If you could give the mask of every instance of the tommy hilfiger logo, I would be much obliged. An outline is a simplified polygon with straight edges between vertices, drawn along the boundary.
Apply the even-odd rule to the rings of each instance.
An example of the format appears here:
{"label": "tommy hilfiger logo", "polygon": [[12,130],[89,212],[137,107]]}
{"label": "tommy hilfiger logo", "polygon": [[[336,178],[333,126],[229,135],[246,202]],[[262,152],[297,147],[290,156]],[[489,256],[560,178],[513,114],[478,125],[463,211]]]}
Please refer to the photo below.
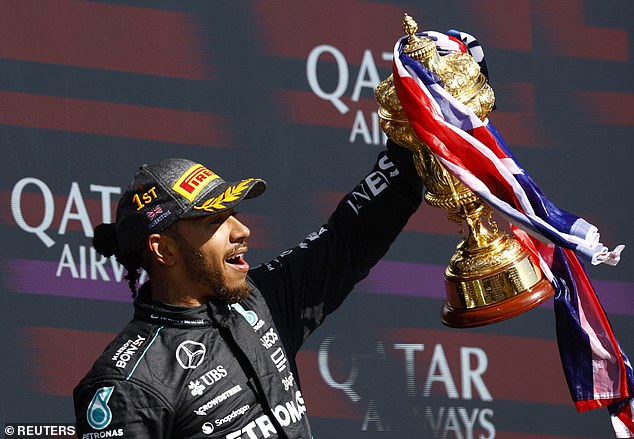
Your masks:
{"label": "tommy hilfiger logo", "polygon": [[172,188],[173,190],[184,197],[191,202],[192,202],[205,186],[206,186],[213,180],[220,178],[218,175],[206,168],[200,164],[196,164],[188,169],[175,183]]}

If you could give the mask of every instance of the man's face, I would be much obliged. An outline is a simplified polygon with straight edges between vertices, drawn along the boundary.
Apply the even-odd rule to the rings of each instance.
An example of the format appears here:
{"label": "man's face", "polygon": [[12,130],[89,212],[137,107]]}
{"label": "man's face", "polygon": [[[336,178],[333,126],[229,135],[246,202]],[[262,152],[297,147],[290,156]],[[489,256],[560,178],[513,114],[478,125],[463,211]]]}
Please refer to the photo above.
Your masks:
{"label": "man's face", "polygon": [[249,229],[235,218],[233,211],[224,213],[189,219],[181,219],[175,225],[175,230],[169,234],[178,244],[188,277],[198,283],[207,290],[215,297],[219,297],[230,303],[235,303],[245,298],[249,293],[246,281],[246,277],[249,267],[243,256],[248,249],[246,241],[250,234]]}

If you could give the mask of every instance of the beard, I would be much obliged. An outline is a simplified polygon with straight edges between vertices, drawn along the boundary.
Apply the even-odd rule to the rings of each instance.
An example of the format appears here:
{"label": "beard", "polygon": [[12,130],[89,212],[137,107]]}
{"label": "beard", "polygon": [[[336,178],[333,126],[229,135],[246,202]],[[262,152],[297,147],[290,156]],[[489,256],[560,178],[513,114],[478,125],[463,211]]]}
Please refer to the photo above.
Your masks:
{"label": "beard", "polygon": [[182,252],[184,258],[185,266],[188,276],[192,279],[209,288],[212,297],[218,298],[229,304],[237,303],[245,299],[251,293],[245,279],[233,288],[229,286],[224,275],[219,268],[214,266],[197,250],[192,246],[178,233],[172,235],[178,243]]}

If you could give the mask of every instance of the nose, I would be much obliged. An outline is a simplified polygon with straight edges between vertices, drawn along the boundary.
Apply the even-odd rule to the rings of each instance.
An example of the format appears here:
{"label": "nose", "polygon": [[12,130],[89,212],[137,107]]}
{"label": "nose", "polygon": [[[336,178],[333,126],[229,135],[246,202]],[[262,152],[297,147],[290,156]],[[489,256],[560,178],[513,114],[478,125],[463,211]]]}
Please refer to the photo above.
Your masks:
{"label": "nose", "polygon": [[246,241],[250,234],[250,229],[236,218],[235,216],[231,216],[227,219],[230,221],[231,230],[230,235],[231,242],[241,243]]}

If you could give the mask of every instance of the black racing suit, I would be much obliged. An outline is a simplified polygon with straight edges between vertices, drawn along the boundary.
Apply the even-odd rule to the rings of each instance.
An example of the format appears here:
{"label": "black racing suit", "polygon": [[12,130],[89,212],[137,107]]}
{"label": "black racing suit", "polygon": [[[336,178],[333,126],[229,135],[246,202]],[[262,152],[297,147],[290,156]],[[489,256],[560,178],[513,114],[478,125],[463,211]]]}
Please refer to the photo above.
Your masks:
{"label": "black racing suit", "polygon": [[151,302],[151,286],[146,282],[134,304],[134,318],[107,348],[74,391],[78,439],[107,437],[256,439],[265,438],[312,438],[297,377],[295,357],[306,337],[320,325],[326,316],[338,307],[354,286],[383,255],[421,202],[422,186],[413,165],[410,152],[388,142],[388,151],[380,154],[372,172],[341,201],[326,225],[289,251],[249,272],[248,281],[253,293],[241,303],[230,305],[215,301],[194,309]]}

